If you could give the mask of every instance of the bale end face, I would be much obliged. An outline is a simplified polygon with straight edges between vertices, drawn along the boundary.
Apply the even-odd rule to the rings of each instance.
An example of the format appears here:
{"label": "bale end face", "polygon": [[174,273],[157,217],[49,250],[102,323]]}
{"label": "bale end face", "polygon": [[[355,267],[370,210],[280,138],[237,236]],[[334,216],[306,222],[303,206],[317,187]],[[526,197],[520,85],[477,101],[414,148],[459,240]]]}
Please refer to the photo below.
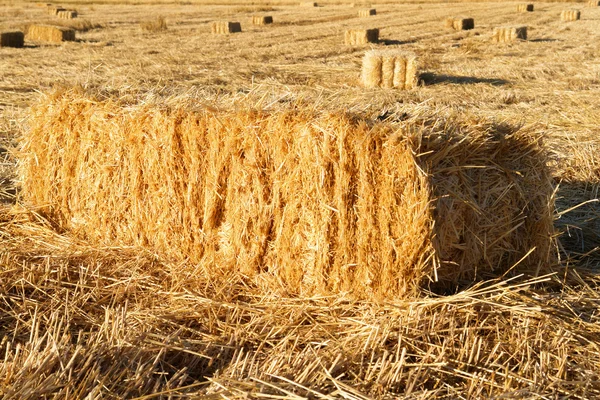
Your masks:
{"label": "bale end face", "polygon": [[345,33],[345,45],[364,45],[370,43],[377,43],[379,39],[379,29],[363,29],[359,30],[347,30]]}
{"label": "bale end face", "polygon": [[418,83],[418,59],[414,54],[395,50],[372,50],[365,53],[363,60],[361,75],[361,80],[364,87],[369,88],[381,87],[384,88],[393,88],[401,90],[409,90],[415,88]]}
{"label": "bale end face", "polygon": [[19,31],[15,31],[11,32],[0,32],[0,47],[7,47],[22,48],[24,45],[24,33]]}

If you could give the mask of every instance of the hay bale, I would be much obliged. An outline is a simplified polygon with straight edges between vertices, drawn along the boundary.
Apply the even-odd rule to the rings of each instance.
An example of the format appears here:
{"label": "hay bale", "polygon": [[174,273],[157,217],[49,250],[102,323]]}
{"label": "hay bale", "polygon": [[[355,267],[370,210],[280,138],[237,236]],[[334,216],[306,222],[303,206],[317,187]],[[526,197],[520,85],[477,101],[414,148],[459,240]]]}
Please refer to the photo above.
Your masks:
{"label": "hay bale", "polygon": [[252,19],[252,23],[255,25],[262,25],[271,24],[273,23],[273,19],[272,16],[253,16]]}
{"label": "hay bale", "polygon": [[417,294],[421,286],[433,281],[453,289],[458,283],[501,275],[522,258],[513,273],[544,273],[552,263],[553,192],[545,154],[536,135],[526,132],[496,132],[493,127],[472,121],[408,120],[401,123],[371,122],[342,114],[318,113],[310,109],[294,109],[269,112],[238,110],[234,112],[197,111],[197,104],[171,108],[147,105],[128,107],[75,94],[55,95],[32,109],[27,130],[21,140],[19,171],[24,203],[47,208],[40,210],[66,229],[96,245],[141,246],[166,259],[189,261],[177,265],[181,274],[202,274],[210,279],[242,279],[270,290],[285,288],[288,294],[328,294],[349,291],[354,297],[396,299]]}
{"label": "hay bale", "polygon": [[300,6],[305,7],[316,7],[318,6],[316,2],[302,2],[301,1]]}
{"label": "hay bale", "polygon": [[47,7],[47,12],[48,14],[56,16],[59,12],[63,11],[67,11],[63,8],[64,7],[51,5]]}
{"label": "hay bale", "polygon": [[0,47],[7,47],[22,48],[24,45],[24,33],[19,31],[8,31],[4,32],[0,32]]}
{"label": "hay bale", "polygon": [[534,5],[532,4],[521,4],[517,5],[517,11],[520,12],[533,12],[534,10]]}
{"label": "hay bale", "polygon": [[560,17],[561,21],[569,22],[572,21],[580,20],[580,15],[581,15],[579,10],[565,10],[561,12]]}
{"label": "hay bale", "polygon": [[361,17],[367,17],[376,15],[376,9],[362,9],[358,11],[358,16]]}
{"label": "hay bale", "polygon": [[599,7],[600,5],[600,0],[592,0],[588,2],[588,6],[593,7]]}
{"label": "hay bale", "polygon": [[239,22],[232,22],[218,21],[214,21],[211,26],[211,32],[214,34],[228,34],[233,33],[242,32],[241,25]]}
{"label": "hay bale", "polygon": [[363,45],[369,43],[377,43],[379,36],[379,29],[354,29],[350,30],[345,30],[345,44],[350,45]]}
{"label": "hay bale", "polygon": [[77,18],[78,14],[76,11],[70,10],[62,10],[64,11],[60,11],[57,13],[57,17],[63,19],[72,19]]}
{"label": "hay bale", "polygon": [[460,18],[455,18],[453,22],[453,28],[456,30],[469,30],[474,29],[474,19],[472,18],[458,17]]}
{"label": "hay bale", "polygon": [[492,41],[497,43],[508,42],[512,42],[518,40],[527,40],[527,26],[522,26],[516,27],[500,27],[494,28],[492,37]]}
{"label": "hay bale", "polygon": [[454,28],[454,23],[455,17],[447,17],[445,20],[445,27],[448,28]]}
{"label": "hay bale", "polygon": [[35,41],[52,42],[75,41],[75,30],[69,28],[56,26],[44,25],[32,25],[28,27],[27,35],[28,39]]}
{"label": "hay bale", "polygon": [[396,50],[370,50],[365,53],[362,66],[361,79],[364,87],[371,88],[377,87],[390,88],[394,88],[402,90],[415,88],[418,83],[418,59],[414,54]]}

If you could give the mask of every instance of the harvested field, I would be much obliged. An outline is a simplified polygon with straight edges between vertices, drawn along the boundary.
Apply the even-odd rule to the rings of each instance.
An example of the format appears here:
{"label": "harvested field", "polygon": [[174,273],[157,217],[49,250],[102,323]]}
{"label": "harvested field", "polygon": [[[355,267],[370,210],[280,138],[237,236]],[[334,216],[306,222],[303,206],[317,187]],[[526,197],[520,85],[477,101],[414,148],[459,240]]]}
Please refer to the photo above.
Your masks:
{"label": "harvested field", "polygon": [[[394,2],[375,0],[357,7],[377,9],[377,15],[362,19],[349,3],[325,0],[316,7],[300,7],[298,1],[189,0],[69,1],[61,6],[79,11],[77,20],[61,20],[30,1],[0,1],[0,32],[15,32],[31,25],[86,24],[75,40],[56,45],[25,38],[24,48],[0,47],[0,355],[0,396],[3,400],[51,398],[241,399],[550,398],[592,399],[600,397],[600,279],[600,157],[598,109],[600,94],[600,7],[586,7],[575,24],[559,20],[565,3],[535,2],[535,12],[518,12],[516,2]],[[362,86],[362,59],[368,50],[414,54],[419,59],[416,88],[397,91],[387,60],[384,87]],[[417,240],[419,225],[394,217],[395,205],[430,190],[428,208],[419,202],[402,219],[429,210],[429,241]],[[527,26],[528,39],[499,45],[491,40],[495,26]],[[345,47],[340,41],[346,31],[368,29],[381,28],[377,43]],[[46,199],[18,171],[16,159],[29,160],[43,179]],[[431,259],[415,263],[400,255],[416,242],[435,247]],[[440,260],[435,269],[422,270],[418,286],[395,268],[401,263],[431,267],[435,254]],[[211,35],[212,21],[241,21],[244,34]],[[446,16],[467,16],[478,22],[472,30],[445,29]],[[56,161],[35,160],[25,139],[34,135],[51,139],[28,143]],[[163,18],[169,22],[168,30],[140,30],[141,23]],[[250,23],[254,16],[270,15],[277,23],[267,28]],[[384,185],[407,188],[389,198],[376,193]],[[90,211],[120,207],[123,224],[112,214]],[[212,130],[200,130],[193,120],[212,121]],[[296,263],[283,262],[292,249]],[[213,185],[191,185],[202,177]],[[290,129],[277,129],[277,117]],[[260,235],[270,221],[270,235]]]}

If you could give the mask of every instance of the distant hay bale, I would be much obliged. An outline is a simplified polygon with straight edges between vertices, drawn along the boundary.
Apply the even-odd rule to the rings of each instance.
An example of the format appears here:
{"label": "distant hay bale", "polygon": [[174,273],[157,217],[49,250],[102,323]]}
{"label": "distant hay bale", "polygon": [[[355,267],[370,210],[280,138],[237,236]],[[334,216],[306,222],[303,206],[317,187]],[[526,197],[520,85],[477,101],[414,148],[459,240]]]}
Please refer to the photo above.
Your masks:
{"label": "distant hay bale", "polygon": [[302,2],[301,1],[300,6],[305,7],[316,7],[318,6],[316,2]]}
{"label": "distant hay bale", "polygon": [[377,43],[379,36],[379,29],[354,29],[350,30],[345,30],[345,44],[350,45],[363,45],[369,43]]}
{"label": "distant hay bale", "polygon": [[363,86],[370,88],[378,87],[389,88],[394,88],[402,90],[409,90],[415,88],[418,83],[418,60],[416,55],[397,50],[370,50],[365,53],[362,66],[361,79]]}
{"label": "distant hay bale", "polygon": [[58,17],[62,19],[72,19],[77,18],[78,14],[76,11],[70,10],[62,10],[64,11],[59,11],[57,14]]}
{"label": "distant hay bale", "polygon": [[533,12],[534,10],[534,5],[532,4],[521,4],[517,5],[517,11],[520,12]]}
{"label": "distant hay bale", "polygon": [[358,16],[361,17],[367,17],[371,16],[376,15],[376,9],[361,9],[360,11],[359,9]]}
{"label": "distant hay bale", "polygon": [[336,294],[348,291],[353,297],[398,299],[417,294],[432,281],[452,291],[461,283],[498,276],[507,271],[535,275],[548,272],[553,262],[553,189],[547,165],[549,160],[536,134],[502,130],[473,121],[414,120],[376,123],[339,113],[321,113],[305,109],[221,112],[175,107],[122,105],[74,94],[52,96],[32,109],[27,129],[21,140],[19,171],[23,200],[28,205],[46,207],[40,211],[71,233],[99,246],[142,246],[166,260],[179,261],[176,280],[199,273],[209,279],[241,279],[269,290],[284,288],[289,295]]}
{"label": "distant hay bale", "polygon": [[456,30],[469,30],[474,29],[474,19],[472,18],[460,17],[459,18],[455,18],[453,22],[453,28]]}
{"label": "distant hay bale", "polygon": [[599,7],[600,5],[600,0],[592,0],[588,2],[588,6],[593,7]]}
{"label": "distant hay bale", "polygon": [[455,17],[447,17],[445,20],[445,27],[448,28],[454,28],[454,23]]}
{"label": "distant hay bale", "polygon": [[4,32],[0,32],[0,47],[7,47],[22,48],[24,45],[24,33],[19,31],[8,31]]}
{"label": "distant hay bale", "polygon": [[211,32],[214,34],[226,34],[233,33],[242,32],[241,25],[239,22],[232,22],[218,21],[214,21],[211,26]]}
{"label": "distant hay bale", "polygon": [[581,14],[579,10],[565,10],[561,12],[560,17],[561,21],[569,22],[572,21],[580,20],[580,16]]}
{"label": "distant hay bale", "polygon": [[272,24],[273,22],[273,17],[271,16],[253,16],[252,21],[254,25],[261,25]]}
{"label": "distant hay bale", "polygon": [[56,16],[59,12],[63,11],[67,11],[63,8],[64,7],[51,5],[47,7],[47,12],[48,14]]}
{"label": "distant hay bale", "polygon": [[520,26],[518,27],[500,27],[494,28],[492,37],[492,41],[497,43],[508,42],[512,42],[518,40],[527,40],[527,26]]}
{"label": "distant hay bale", "polygon": [[32,25],[28,27],[27,35],[28,39],[35,41],[54,42],[75,41],[75,30],[69,28],[56,26],[44,25]]}

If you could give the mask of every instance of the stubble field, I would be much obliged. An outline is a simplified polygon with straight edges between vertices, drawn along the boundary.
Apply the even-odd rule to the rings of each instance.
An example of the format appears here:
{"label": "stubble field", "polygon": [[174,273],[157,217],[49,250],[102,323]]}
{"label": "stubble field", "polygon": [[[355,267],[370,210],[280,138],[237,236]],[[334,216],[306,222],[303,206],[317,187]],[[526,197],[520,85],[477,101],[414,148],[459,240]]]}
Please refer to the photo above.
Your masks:
{"label": "stubble field", "polygon": [[[536,3],[533,13],[517,13],[517,2],[410,3],[370,2],[378,15],[358,19],[358,7],[335,1],[320,2],[318,7],[299,7],[296,2],[144,1],[137,2],[97,1],[60,3],[80,13],[72,22],[50,16],[33,2],[0,1],[0,30],[24,29],[34,23],[70,24],[78,30],[77,41],[54,45],[26,40],[24,49],[0,48],[0,123],[2,211],[0,221],[0,397],[8,399],[67,398],[347,398],[593,398],[600,395],[600,293],[598,276],[600,153],[600,7],[587,7],[582,3]],[[457,119],[540,135],[550,155],[549,166],[556,189],[556,222],[560,263],[551,276],[480,282],[444,296],[423,291],[419,297],[381,302],[359,301],[350,295],[288,296],[235,280],[208,280],[200,274],[191,277],[185,264],[133,246],[97,246],[72,235],[39,210],[21,202],[16,164],[20,137],[31,125],[29,107],[38,103],[43,93],[73,89],[103,98],[117,99],[121,105],[175,105],[182,102],[200,108],[229,110],[248,106],[272,112],[292,108],[347,112],[369,121],[400,121],[413,118]],[[369,48],[398,48],[416,53],[420,60],[421,82],[417,90],[362,89],[359,78],[363,53]],[[528,41],[497,45],[490,40],[494,26],[528,25]],[[380,28],[380,43],[363,46],[344,45],[345,29]],[[446,16],[473,16],[476,29],[456,32],[443,27]],[[214,20],[240,21],[243,32],[229,35],[211,35],[210,24]],[[573,8],[582,9],[581,21],[560,22],[560,11]],[[167,30],[144,30],[139,24],[165,18]],[[274,25],[252,26],[252,15],[273,15]]]}

